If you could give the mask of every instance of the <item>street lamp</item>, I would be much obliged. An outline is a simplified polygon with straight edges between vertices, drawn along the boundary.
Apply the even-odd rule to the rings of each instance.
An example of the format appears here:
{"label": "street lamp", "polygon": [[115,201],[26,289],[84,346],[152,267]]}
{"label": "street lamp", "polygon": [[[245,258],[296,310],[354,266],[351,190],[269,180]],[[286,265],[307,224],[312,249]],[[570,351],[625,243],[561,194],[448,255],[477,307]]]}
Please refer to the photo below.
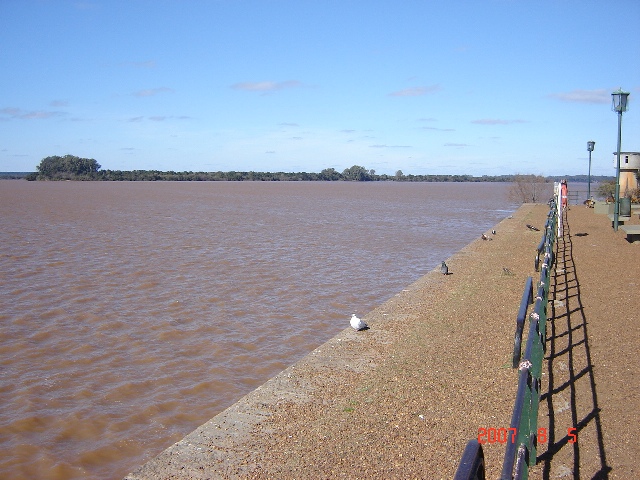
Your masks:
{"label": "street lamp", "polygon": [[587,200],[589,201],[591,198],[590,192],[591,174],[591,153],[594,149],[595,143],[594,141],[588,141],[587,144],[588,149],[589,153],[589,160],[588,181],[588,191]]}
{"label": "street lamp", "polygon": [[621,127],[622,113],[627,110],[627,102],[629,94],[628,92],[623,92],[620,87],[619,90],[612,93],[612,110],[618,114],[618,127],[617,150],[616,179],[614,204],[614,230],[617,231],[619,223],[619,213],[620,207],[619,203],[620,197],[620,163],[621,141]]}

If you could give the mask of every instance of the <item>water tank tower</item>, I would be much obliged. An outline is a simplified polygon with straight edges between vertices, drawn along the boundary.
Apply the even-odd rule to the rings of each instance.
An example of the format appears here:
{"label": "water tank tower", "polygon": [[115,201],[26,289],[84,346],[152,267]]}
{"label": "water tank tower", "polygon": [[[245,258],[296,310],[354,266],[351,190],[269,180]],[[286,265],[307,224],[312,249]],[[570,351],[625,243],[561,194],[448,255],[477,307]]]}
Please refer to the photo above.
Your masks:
{"label": "water tank tower", "polygon": [[[621,197],[638,188],[638,183],[637,176],[640,171],[640,152],[620,152],[620,193]],[[616,168],[617,158],[617,152],[614,152],[614,169]]]}

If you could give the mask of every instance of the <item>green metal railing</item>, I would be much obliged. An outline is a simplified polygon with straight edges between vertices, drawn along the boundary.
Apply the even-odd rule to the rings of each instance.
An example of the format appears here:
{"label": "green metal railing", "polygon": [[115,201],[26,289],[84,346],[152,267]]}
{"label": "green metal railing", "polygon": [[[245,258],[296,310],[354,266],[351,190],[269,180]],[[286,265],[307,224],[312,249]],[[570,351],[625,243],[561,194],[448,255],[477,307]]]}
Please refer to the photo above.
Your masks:
{"label": "green metal railing", "polygon": [[[519,369],[519,382],[510,426],[507,436],[507,445],[500,480],[527,480],[529,468],[535,465],[537,456],[538,426],[538,416],[542,370],[546,340],[547,306],[556,239],[561,231],[561,218],[558,214],[558,204],[555,198],[550,201],[550,208],[541,242],[538,247],[535,262],[536,271],[540,271],[540,281],[534,285],[530,276],[527,280],[516,322],[516,331],[514,343],[513,367]],[[483,451],[477,439],[468,442],[454,480],[485,480],[485,469]],[[520,359],[522,335],[526,313],[532,301],[533,290],[535,290],[534,307],[529,316],[529,331],[524,355]]]}

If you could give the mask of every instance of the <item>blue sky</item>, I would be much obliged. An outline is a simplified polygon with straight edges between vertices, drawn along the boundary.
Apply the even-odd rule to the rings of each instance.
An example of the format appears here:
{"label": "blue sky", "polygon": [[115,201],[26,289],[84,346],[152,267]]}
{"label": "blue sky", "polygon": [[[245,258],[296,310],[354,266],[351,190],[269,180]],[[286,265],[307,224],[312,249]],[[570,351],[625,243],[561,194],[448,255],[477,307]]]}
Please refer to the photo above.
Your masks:
{"label": "blue sky", "polygon": [[378,173],[494,175],[516,173],[558,175],[587,173],[587,140],[595,140],[592,174],[614,175],[612,152],[616,151],[617,117],[611,110],[611,92],[621,87],[630,93],[629,111],[623,115],[623,151],[640,151],[640,0],[471,0],[467,1],[231,0],[192,1],[186,0],[0,0],[0,171],[33,171],[45,156],[70,154],[97,159],[104,169],[149,169],[183,171],[318,171],[361,165]]}

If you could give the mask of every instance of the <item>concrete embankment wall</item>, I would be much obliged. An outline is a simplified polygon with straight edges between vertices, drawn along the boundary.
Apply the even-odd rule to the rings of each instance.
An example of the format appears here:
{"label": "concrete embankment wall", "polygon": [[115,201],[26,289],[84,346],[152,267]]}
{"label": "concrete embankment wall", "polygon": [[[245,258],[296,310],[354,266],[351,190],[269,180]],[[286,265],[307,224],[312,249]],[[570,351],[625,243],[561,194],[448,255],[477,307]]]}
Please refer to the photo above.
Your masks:
{"label": "concrete embankment wall", "polygon": [[[478,231],[478,239],[447,260],[452,275],[444,275],[436,268],[364,317],[371,328],[358,332],[348,328],[216,416],[128,476],[128,480],[176,478],[452,478],[467,441],[477,436],[478,428],[508,428],[517,384],[517,374],[510,368],[515,320],[526,277],[536,277],[533,258],[542,233],[528,230],[527,223],[543,229],[548,205],[527,204],[495,226],[496,234]],[[485,450],[489,477],[498,478],[505,446],[495,444]],[[479,239],[482,233],[488,234],[489,240]]]}

